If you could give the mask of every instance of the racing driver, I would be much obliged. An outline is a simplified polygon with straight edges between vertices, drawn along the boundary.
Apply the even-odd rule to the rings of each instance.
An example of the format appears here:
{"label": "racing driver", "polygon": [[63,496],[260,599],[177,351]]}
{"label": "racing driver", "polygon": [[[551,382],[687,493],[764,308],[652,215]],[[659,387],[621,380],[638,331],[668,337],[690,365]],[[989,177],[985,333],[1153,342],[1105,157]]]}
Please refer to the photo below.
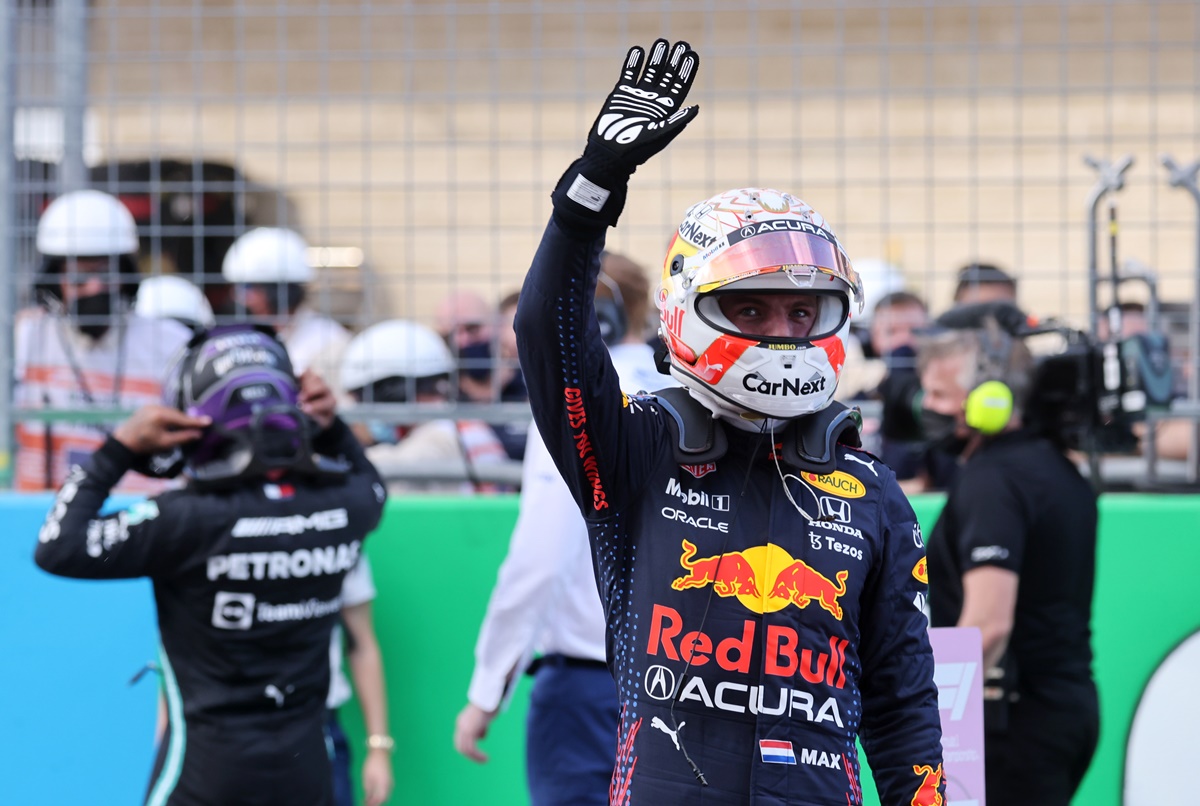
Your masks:
{"label": "racing driver", "polygon": [[[36,561],[45,570],[63,576],[97,579],[149,576],[152,580],[162,644],[160,664],[169,722],[146,797],[146,804],[206,804],[210,806],[332,805],[331,767],[324,732],[331,632],[340,611],[343,576],[358,562],[363,540],[379,521],[386,492],[348,427],[336,417],[332,393],[318,376],[307,372],[298,383],[283,345],[272,335],[247,326],[225,326],[195,336],[168,375],[163,405],[145,405],[119,426],[97,452],[70,471],[39,534]],[[187,485],[103,518],[98,513],[110,490],[129,469],[166,476],[185,470]]]}
{"label": "racing driver", "polygon": [[916,518],[890,470],[859,445],[857,414],[831,401],[845,357],[838,333],[863,299],[859,279],[826,221],[802,200],[774,189],[743,188],[723,193],[689,208],[667,252],[658,297],[671,374],[683,388],[629,397],[622,395],[591,306],[606,229],[617,223],[632,172],[679,134],[699,110],[683,106],[699,63],[688,43],[658,40],[648,52],[629,50],[618,82],[591,128],[583,155],[568,168],[552,194],[553,212],[521,293],[515,328],[537,426],[587,521],[598,587],[605,608],[607,663],[617,685],[622,711],[609,802],[616,804],[858,804],[863,802],[855,740],[861,737],[883,805],[943,803],[945,789],[932,652],[927,637],[925,552]]}

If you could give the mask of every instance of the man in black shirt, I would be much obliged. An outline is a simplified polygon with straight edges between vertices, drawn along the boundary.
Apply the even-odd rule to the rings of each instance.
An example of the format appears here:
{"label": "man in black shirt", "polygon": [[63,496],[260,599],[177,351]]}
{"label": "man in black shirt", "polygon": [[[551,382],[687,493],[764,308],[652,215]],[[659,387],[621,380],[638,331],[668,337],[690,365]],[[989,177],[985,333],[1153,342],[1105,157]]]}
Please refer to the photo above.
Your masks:
{"label": "man in black shirt", "polygon": [[[342,579],[358,560],[364,538],[379,522],[385,495],[380,479],[347,426],[335,416],[332,393],[318,377],[307,372],[298,383],[282,344],[265,332],[236,325],[197,335],[169,375],[164,395],[169,405],[145,405],[120,425],[85,465],[72,467],[39,534],[35,562],[50,573],[76,578],[109,579],[149,576],[153,583],[162,646],[161,663],[169,723],[145,803],[218,805],[332,804],[331,770],[323,728],[328,687],[330,634],[341,607]],[[166,476],[185,468],[187,487],[166,493],[104,518],[98,514],[110,490],[130,468]]]}
{"label": "man in black shirt", "polygon": [[1095,493],[1054,442],[1022,425],[1021,406],[1027,392],[1032,361],[1025,344],[1009,336],[991,321],[986,329],[949,331],[929,338],[921,347],[918,365],[925,394],[923,417],[927,435],[961,456],[962,466],[927,546],[931,625],[978,627],[982,633],[985,686],[987,799],[989,803],[1069,804],[1092,758],[1098,735],[1098,699],[1091,673],[1090,623],[1094,573],[1097,514]]}

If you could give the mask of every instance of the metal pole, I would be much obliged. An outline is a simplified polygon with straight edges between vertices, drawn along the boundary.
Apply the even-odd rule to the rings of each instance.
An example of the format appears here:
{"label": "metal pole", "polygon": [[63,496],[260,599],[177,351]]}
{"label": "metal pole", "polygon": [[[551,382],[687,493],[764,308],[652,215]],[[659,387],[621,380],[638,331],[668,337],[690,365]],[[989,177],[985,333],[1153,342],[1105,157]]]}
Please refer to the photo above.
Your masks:
{"label": "metal pole", "polygon": [[[1196,263],[1194,270],[1194,287],[1190,311],[1189,336],[1189,350],[1190,376],[1188,380],[1188,402],[1193,409],[1200,404],[1200,187],[1197,183],[1197,176],[1200,171],[1200,159],[1185,167],[1179,166],[1171,155],[1165,154],[1159,159],[1169,172],[1169,185],[1187,190],[1197,204]],[[1188,483],[1196,483],[1200,478],[1200,418],[1194,418],[1192,433],[1188,452],[1187,479]]]}
{"label": "metal pole", "polygon": [[1099,279],[1098,254],[1099,230],[1099,204],[1106,194],[1123,189],[1125,172],[1132,166],[1134,159],[1132,155],[1126,155],[1116,165],[1104,160],[1098,160],[1090,156],[1084,156],[1084,162],[1100,174],[1098,181],[1089,194],[1087,202],[1089,217],[1088,242],[1088,272],[1089,318],[1090,334],[1095,338],[1098,334],[1099,307],[1097,289]]}
{"label": "metal pole", "polygon": [[[1099,306],[1097,289],[1099,281],[1098,251],[1099,233],[1099,207],[1102,200],[1108,193],[1122,190],[1124,183],[1124,174],[1133,163],[1133,155],[1126,155],[1116,164],[1086,156],[1083,161],[1099,173],[1099,178],[1088,197],[1088,275],[1089,333],[1094,341],[1098,336]],[[1100,458],[1095,439],[1088,442],[1088,455],[1089,475],[1093,486],[1097,491],[1102,489]],[[1107,360],[1115,359],[1115,345],[1111,345]]]}
{"label": "metal pole", "polygon": [[12,449],[13,427],[12,411],[13,399],[13,337],[17,250],[16,245],[14,167],[14,124],[16,101],[14,35],[17,25],[15,4],[5,2],[0,8],[0,268],[0,349],[0,484],[11,486],[13,453]]}
{"label": "metal pole", "polygon": [[87,177],[83,154],[84,144],[84,119],[87,102],[87,66],[88,52],[87,29],[87,0],[58,0],[55,5],[55,53],[57,93],[62,116],[63,132],[63,150],[59,174],[59,193],[86,187]]}

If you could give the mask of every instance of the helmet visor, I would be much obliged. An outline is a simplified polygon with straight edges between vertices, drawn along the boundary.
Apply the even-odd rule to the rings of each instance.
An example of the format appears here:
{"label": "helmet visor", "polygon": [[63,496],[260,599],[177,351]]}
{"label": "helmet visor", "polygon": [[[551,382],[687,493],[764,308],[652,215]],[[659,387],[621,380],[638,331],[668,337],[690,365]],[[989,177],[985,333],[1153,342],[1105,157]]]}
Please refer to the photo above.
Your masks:
{"label": "helmet visor", "polygon": [[[835,281],[840,279],[848,293],[851,309],[858,313],[862,312],[863,298],[860,279],[837,243],[817,234],[793,230],[761,232],[738,240],[700,267],[691,281],[697,292],[703,294],[734,282],[766,273],[784,272],[798,289],[819,292],[827,290],[842,290]],[[730,234],[731,241],[745,230]]]}
{"label": "helmet visor", "polygon": [[[696,314],[710,326],[725,334],[746,336],[765,343],[792,344],[799,342],[809,343],[832,336],[840,330],[847,320],[848,312],[846,296],[831,289],[819,291],[796,287],[781,271],[770,274],[751,276],[727,285],[711,293],[701,295],[696,302]],[[766,332],[764,320],[756,316],[748,320],[745,327],[739,326],[736,314],[726,314],[726,302],[731,311],[746,305],[762,314],[764,308],[777,307],[788,324],[781,324],[778,318],[774,324],[777,332]],[[805,333],[800,323],[806,319],[808,323]],[[791,325],[793,316],[799,319]]]}

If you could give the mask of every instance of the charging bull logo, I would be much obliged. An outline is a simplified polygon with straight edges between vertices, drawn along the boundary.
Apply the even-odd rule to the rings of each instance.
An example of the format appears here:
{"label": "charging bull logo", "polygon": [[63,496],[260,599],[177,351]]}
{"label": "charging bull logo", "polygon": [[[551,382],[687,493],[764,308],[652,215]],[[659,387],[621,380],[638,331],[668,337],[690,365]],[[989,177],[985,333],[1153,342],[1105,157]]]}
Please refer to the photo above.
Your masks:
{"label": "charging bull logo", "polygon": [[911,806],[944,806],[945,801],[941,793],[943,774],[942,766],[940,762],[935,771],[930,765],[913,765],[914,774],[924,776],[911,801]]}
{"label": "charging bull logo", "polygon": [[[795,559],[783,548],[773,543],[696,559],[697,547],[686,539],[682,541],[681,565],[687,573],[672,582],[671,587],[678,591],[712,585],[714,594],[724,597],[736,597],[743,606],[756,613],[775,612],[791,604],[804,609],[814,600],[837,620],[842,620],[844,611],[838,600],[845,594],[848,571],[837,572],[835,583],[801,560]],[[770,581],[770,585],[760,585],[760,581]]]}
{"label": "charging bull logo", "polygon": [[681,566],[688,572],[687,576],[677,578],[672,584],[672,589],[679,590],[713,584],[715,592],[721,597],[742,596],[761,598],[756,582],[754,569],[741,553],[735,552],[693,560],[698,548],[686,539],[682,541],[683,553],[680,559]]}

